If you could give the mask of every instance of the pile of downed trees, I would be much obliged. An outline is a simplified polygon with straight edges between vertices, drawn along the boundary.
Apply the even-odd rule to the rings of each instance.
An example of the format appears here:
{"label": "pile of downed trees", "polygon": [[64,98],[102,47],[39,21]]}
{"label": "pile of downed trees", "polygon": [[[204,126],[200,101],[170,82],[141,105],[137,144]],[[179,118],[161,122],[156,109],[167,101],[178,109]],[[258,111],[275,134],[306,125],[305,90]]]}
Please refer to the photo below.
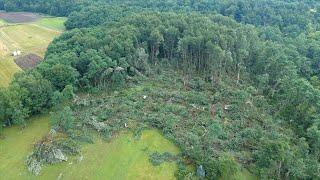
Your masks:
{"label": "pile of downed trees", "polygon": [[48,164],[53,164],[65,161],[69,161],[67,155],[75,155],[80,154],[80,149],[77,143],[69,138],[63,137],[62,135],[58,135],[53,131],[51,131],[49,135],[46,136],[40,141],[34,145],[34,150],[32,154],[27,157],[26,163],[29,171],[36,175],[39,175],[41,171],[43,165]]}

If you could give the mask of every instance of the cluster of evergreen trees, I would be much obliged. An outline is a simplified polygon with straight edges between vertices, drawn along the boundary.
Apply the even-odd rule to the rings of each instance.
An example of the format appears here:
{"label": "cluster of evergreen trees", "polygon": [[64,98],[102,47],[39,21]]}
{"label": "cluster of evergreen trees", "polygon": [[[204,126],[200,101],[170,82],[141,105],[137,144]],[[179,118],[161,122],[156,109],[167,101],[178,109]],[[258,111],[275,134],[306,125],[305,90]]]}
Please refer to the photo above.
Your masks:
{"label": "cluster of evergreen trees", "polygon": [[[71,30],[64,33],[50,44],[44,60],[36,69],[18,74],[8,89],[0,89],[0,121],[9,125],[23,122],[29,116],[49,108],[69,97],[73,89],[86,90],[112,88],[120,85],[135,75],[147,75],[162,64],[166,63],[170,67],[182,72],[184,83],[187,87],[194,75],[211,84],[212,89],[221,91],[221,97],[215,97],[223,101],[233,102],[239,111],[232,114],[232,120],[249,118],[264,132],[270,131],[265,138],[251,128],[242,135],[247,138],[242,144],[254,157],[251,162],[257,169],[257,174],[266,177],[309,179],[319,179],[320,159],[320,73],[319,2],[311,0],[301,1],[277,1],[232,0],[216,1],[147,1],[143,0],[131,1],[124,0],[87,2],[81,1],[61,1],[57,0],[47,1],[5,1],[0,1],[0,7],[9,10],[22,10],[69,16],[66,27]],[[210,169],[210,162],[194,154],[196,150],[185,148],[185,153],[204,164],[208,174],[214,174],[214,169]],[[249,103],[255,103],[248,100],[249,93],[261,98],[251,111],[245,109],[241,99]],[[213,157],[218,156],[209,150],[206,155]],[[259,120],[259,110],[265,119]],[[229,89],[242,89],[241,93]],[[211,143],[210,138],[203,142]],[[91,5],[84,7],[84,2]],[[246,124],[239,124],[243,129]],[[236,100],[227,98],[233,96]]]}

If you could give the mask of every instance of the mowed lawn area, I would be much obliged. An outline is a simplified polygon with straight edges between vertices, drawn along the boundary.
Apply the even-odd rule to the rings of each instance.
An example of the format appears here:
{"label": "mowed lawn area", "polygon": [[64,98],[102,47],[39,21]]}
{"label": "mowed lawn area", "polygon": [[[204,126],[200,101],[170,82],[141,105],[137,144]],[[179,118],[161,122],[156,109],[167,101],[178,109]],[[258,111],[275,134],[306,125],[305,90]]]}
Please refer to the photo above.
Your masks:
{"label": "mowed lawn area", "polygon": [[12,78],[15,73],[21,70],[14,62],[12,55],[11,55],[13,51],[18,50],[22,51],[22,55],[33,53],[43,57],[47,48],[49,44],[55,37],[59,36],[64,29],[63,23],[65,22],[66,18],[43,17],[34,22],[14,24],[6,22],[2,19],[0,19],[0,87],[6,87],[10,82]]}
{"label": "mowed lawn area", "polygon": [[12,51],[17,50],[15,49],[20,50],[24,53],[34,53],[43,56],[49,43],[56,37],[60,34],[58,31],[52,30],[39,26],[31,24],[24,24],[20,25],[14,25],[5,27],[0,29],[0,39],[4,44],[7,48],[7,53],[12,53]]}

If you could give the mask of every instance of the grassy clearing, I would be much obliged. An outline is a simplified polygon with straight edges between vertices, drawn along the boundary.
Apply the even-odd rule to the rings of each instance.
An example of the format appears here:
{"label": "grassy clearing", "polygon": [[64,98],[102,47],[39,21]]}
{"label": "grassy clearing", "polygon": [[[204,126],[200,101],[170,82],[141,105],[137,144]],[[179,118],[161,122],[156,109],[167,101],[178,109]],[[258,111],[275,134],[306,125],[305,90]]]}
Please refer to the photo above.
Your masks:
{"label": "grassy clearing", "polygon": [[33,148],[32,144],[36,142],[42,138],[48,132],[49,128],[49,122],[47,116],[38,116],[29,121],[28,127],[20,131],[20,127],[16,127],[6,128],[3,134],[5,137],[4,139],[0,139],[0,169],[1,179],[24,179],[29,176],[24,163],[26,156],[31,152]]}
{"label": "grassy clearing", "polygon": [[48,116],[41,116],[33,119],[24,130],[20,131],[18,127],[9,128],[4,130],[5,139],[0,140],[0,173],[4,179],[50,179],[54,180],[61,175],[63,179],[169,179],[174,179],[174,173],[177,168],[175,163],[165,163],[156,167],[150,164],[148,154],[155,151],[162,152],[170,152],[174,154],[179,153],[179,149],[161,135],[158,131],[152,130],[144,131],[140,140],[134,140],[132,133],[123,133],[108,143],[99,138],[96,139],[94,144],[84,145],[82,149],[83,160],[79,162],[78,157],[71,158],[68,162],[45,167],[40,176],[36,177],[29,173],[25,167],[24,162],[27,156],[32,150],[32,144],[36,142],[48,132],[49,129]]}
{"label": "grassy clearing", "polygon": [[163,152],[167,151],[175,154],[180,151],[169,141],[164,138],[158,131],[153,130],[143,131],[141,140],[135,141],[131,133],[127,133],[121,134],[109,143],[107,143],[99,138],[98,138],[94,144],[86,145],[82,148],[84,160],[80,162],[76,158],[69,162],[45,167],[38,179],[56,179],[61,173],[64,180],[65,179],[132,179],[174,179],[174,173],[177,168],[175,163],[165,163],[156,167],[152,165],[149,161],[148,153],[155,151]]}
{"label": "grassy clearing", "polygon": [[49,28],[55,30],[61,31],[65,30],[64,23],[67,19],[68,18],[62,17],[50,17],[46,18],[42,18],[38,21],[34,23],[36,24],[43,27]]}

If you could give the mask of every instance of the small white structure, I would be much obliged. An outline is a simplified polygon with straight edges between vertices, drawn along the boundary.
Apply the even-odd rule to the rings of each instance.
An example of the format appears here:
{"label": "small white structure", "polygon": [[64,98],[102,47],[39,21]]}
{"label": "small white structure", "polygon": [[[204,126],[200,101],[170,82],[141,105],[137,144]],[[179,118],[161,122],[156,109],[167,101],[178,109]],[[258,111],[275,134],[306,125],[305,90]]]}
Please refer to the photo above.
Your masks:
{"label": "small white structure", "polygon": [[310,9],[310,12],[313,13],[317,13],[317,10],[315,9]]}
{"label": "small white structure", "polygon": [[228,110],[233,106],[229,105],[225,105],[224,108],[224,110]]}
{"label": "small white structure", "polygon": [[14,57],[19,56],[21,55],[21,51],[19,50],[17,50],[12,53],[12,54]]}

